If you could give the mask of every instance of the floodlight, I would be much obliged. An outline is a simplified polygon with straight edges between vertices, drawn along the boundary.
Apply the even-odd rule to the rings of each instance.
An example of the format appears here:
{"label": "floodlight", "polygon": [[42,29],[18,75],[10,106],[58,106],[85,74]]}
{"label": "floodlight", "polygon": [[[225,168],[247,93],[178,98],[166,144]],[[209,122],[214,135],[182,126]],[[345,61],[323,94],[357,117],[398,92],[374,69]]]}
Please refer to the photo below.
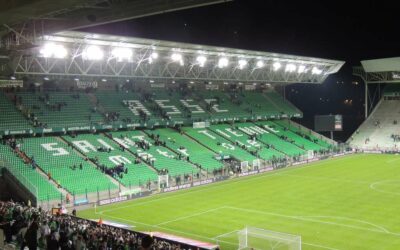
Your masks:
{"label": "floodlight", "polygon": [[172,61],[176,62],[180,62],[179,63],[182,67],[184,64],[182,54],[177,53],[173,53],[171,56]]}
{"label": "floodlight", "polygon": [[79,81],[79,78],[74,78],[75,81]]}
{"label": "floodlight", "polygon": [[302,73],[305,72],[305,66],[304,65],[300,65],[298,68],[298,73]]}
{"label": "floodlight", "polygon": [[239,68],[242,69],[247,65],[247,61],[243,59],[240,59],[238,62]]}
{"label": "floodlight", "polygon": [[159,55],[158,54],[157,52],[152,52],[151,57],[153,59],[157,59]]}
{"label": "floodlight", "polygon": [[296,66],[293,64],[287,64],[285,70],[287,72],[292,72],[296,70]]}
{"label": "floodlight", "polygon": [[182,55],[177,53],[173,53],[171,56],[171,58],[172,60],[177,62],[182,60]]}
{"label": "floodlight", "polygon": [[100,80],[103,82],[107,82],[107,79],[102,78],[104,79]]}
{"label": "floodlight", "polygon": [[11,76],[10,79],[12,80],[16,80],[16,77],[15,76]]}
{"label": "floodlight", "polygon": [[47,81],[51,80],[47,77],[42,78],[46,81]]}
{"label": "floodlight", "polygon": [[227,58],[223,57],[224,58],[220,58],[218,62],[218,67],[221,68],[227,67],[229,63],[229,60]]}
{"label": "floodlight", "polygon": [[91,46],[86,47],[82,54],[83,59],[92,60],[99,60],[103,59],[104,55],[104,54],[103,50],[99,47],[94,45],[89,45]]}
{"label": "floodlight", "polygon": [[258,60],[256,64],[257,68],[262,68],[264,66],[264,62],[261,60],[259,60],[259,62]]}
{"label": "floodlight", "polygon": [[59,58],[61,59],[66,57],[68,53],[66,49],[63,45],[51,43],[48,43],[44,45],[40,51],[40,53],[43,57],[50,58],[50,57],[55,58]]}
{"label": "floodlight", "polygon": [[273,70],[276,71],[280,69],[281,68],[281,64],[279,62],[275,62],[273,65]]}
{"label": "floodlight", "polygon": [[322,70],[317,68],[318,67],[313,67],[312,72],[312,74],[319,75],[322,73]]}
{"label": "floodlight", "polygon": [[205,56],[201,55],[197,57],[196,60],[200,67],[204,67],[205,63],[207,60],[207,58]]}
{"label": "floodlight", "polygon": [[132,49],[123,47],[116,47],[118,48],[113,48],[111,52],[111,55],[119,61],[121,62],[121,61],[125,60],[130,61],[132,58],[133,53]]}
{"label": "floodlight", "polygon": [[154,83],[154,80],[149,80],[150,83]]}
{"label": "floodlight", "polygon": [[157,52],[152,52],[149,58],[148,59],[150,64],[154,61],[152,60],[156,60],[159,56]]}

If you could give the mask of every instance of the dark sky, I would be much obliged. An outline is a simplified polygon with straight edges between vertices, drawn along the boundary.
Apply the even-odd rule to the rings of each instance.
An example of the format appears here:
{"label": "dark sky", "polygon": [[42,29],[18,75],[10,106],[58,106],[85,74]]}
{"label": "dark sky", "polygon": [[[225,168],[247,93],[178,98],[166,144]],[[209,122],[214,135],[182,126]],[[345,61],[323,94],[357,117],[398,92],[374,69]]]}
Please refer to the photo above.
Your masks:
{"label": "dark sky", "polygon": [[[345,131],[336,134],[337,139],[344,140],[354,131],[363,119],[364,86],[360,81],[358,85],[352,84],[355,79],[351,73],[351,67],[359,64],[360,60],[367,59],[399,56],[400,46],[399,28],[400,22],[400,10],[394,7],[394,1],[389,2],[368,0],[355,2],[351,0],[335,3],[339,1],[304,1],[264,0],[237,0],[233,2],[187,10],[175,12],[96,27],[89,30],[95,32],[159,39],[237,48],[275,52],[342,60],[347,63],[338,74],[329,77],[324,84],[317,86],[298,84],[293,85],[287,88],[288,98],[304,112],[304,119],[300,122],[313,128],[313,115],[318,114],[343,114]],[[352,105],[346,105],[342,102],[346,99],[353,100]]]}

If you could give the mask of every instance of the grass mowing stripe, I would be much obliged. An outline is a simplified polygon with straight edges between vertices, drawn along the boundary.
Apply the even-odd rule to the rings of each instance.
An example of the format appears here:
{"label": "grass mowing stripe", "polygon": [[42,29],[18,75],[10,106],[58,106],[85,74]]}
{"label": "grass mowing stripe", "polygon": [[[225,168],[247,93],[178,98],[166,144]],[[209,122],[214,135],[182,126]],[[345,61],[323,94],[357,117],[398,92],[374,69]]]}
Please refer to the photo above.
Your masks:
{"label": "grass mowing stripe", "polygon": [[[353,155],[318,162],[306,165],[279,170],[255,176],[244,177],[185,190],[157,195],[112,205],[100,207],[100,214],[94,215],[93,209],[78,212],[78,215],[87,218],[97,218],[101,216],[118,219],[136,225],[135,230],[144,231],[163,231],[178,235],[212,241],[214,237],[249,226],[302,236],[303,250],[328,249],[355,250],[400,249],[400,203],[397,190],[400,185],[400,168],[397,155]],[[232,244],[238,240],[234,236],[221,239],[231,243],[221,242],[221,249],[236,249]],[[387,193],[378,192],[369,187],[374,183],[373,187]]]}

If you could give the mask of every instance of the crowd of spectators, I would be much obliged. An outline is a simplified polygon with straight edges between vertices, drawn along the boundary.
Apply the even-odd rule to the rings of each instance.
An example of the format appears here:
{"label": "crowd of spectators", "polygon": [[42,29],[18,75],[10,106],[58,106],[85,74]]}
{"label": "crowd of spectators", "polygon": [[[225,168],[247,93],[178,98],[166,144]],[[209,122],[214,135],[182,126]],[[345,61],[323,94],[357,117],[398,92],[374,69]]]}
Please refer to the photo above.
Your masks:
{"label": "crowd of spectators", "polygon": [[14,248],[27,249],[72,250],[91,249],[110,250],[108,249],[125,250],[148,249],[157,250],[177,250],[182,249],[180,245],[143,234],[124,229],[106,225],[100,222],[95,222],[68,215],[58,214],[54,215],[39,208],[30,207],[23,204],[10,201],[6,202],[0,201],[0,229],[4,231],[5,243]]}

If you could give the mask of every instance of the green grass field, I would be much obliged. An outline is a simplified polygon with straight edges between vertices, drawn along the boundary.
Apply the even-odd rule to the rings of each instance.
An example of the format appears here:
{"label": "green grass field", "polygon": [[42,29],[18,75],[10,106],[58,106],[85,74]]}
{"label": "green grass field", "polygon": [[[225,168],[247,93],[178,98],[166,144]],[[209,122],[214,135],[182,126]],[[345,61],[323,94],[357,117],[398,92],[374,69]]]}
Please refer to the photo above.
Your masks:
{"label": "green grass field", "polygon": [[[96,212],[92,209],[79,212],[79,216],[91,219],[102,217],[103,219],[132,225],[134,230],[145,231],[160,231],[208,242],[215,242],[215,237],[250,226],[302,236],[302,249],[400,249],[400,155],[353,155],[345,157],[327,160],[299,167],[288,168],[259,175],[227,181],[177,192],[157,195],[150,197],[112,205],[99,207]],[[221,249],[235,249],[236,238],[232,236],[221,243]]]}

